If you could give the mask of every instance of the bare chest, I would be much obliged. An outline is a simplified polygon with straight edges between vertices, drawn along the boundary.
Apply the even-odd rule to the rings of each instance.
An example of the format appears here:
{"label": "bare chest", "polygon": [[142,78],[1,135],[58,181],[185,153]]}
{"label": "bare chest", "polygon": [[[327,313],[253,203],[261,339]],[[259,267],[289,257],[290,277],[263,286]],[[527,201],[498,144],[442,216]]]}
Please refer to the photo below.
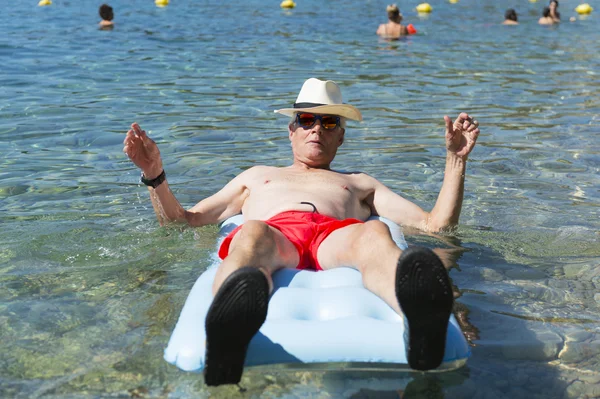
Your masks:
{"label": "bare chest", "polygon": [[326,195],[356,195],[360,191],[349,176],[332,172],[327,173],[319,172],[295,173],[267,173],[255,182],[251,191],[257,192],[296,192],[300,191]]}
{"label": "bare chest", "polygon": [[272,168],[256,175],[248,187],[248,195],[244,203],[243,212],[249,217],[264,220],[278,213],[292,210],[307,211],[305,203],[309,203],[321,213],[340,219],[345,219],[350,217],[364,219],[370,214],[370,209],[365,200],[368,194],[368,190],[364,188],[367,184],[361,182],[361,174],[346,174],[329,171],[296,171],[283,168],[279,169]]}

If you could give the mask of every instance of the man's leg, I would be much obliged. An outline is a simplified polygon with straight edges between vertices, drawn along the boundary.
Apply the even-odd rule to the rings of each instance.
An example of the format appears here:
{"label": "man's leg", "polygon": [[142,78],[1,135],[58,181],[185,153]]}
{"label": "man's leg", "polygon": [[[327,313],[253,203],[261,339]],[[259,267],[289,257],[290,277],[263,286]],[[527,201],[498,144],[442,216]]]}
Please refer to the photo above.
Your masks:
{"label": "man's leg", "polygon": [[443,359],[448,321],[452,310],[453,295],[448,274],[442,262],[432,251],[424,248],[414,247],[402,252],[392,240],[388,227],[383,222],[371,221],[362,224],[355,224],[341,228],[331,233],[320,245],[317,255],[319,263],[324,270],[342,266],[349,266],[358,269],[362,274],[364,286],[381,298],[408,321],[407,359],[412,369],[426,370],[438,367]]}
{"label": "man's leg", "polygon": [[213,286],[214,298],[206,318],[206,354],[204,374],[206,385],[236,384],[240,382],[248,344],[266,319],[269,295],[272,288],[271,274],[276,270],[283,267],[295,267],[299,261],[298,253],[295,247],[281,232],[261,221],[247,221],[234,237],[229,248],[229,253],[218,269]]}
{"label": "man's leg", "polygon": [[281,268],[295,268],[299,262],[299,256],[296,248],[281,232],[262,221],[251,220],[244,223],[242,227],[234,237],[230,245],[228,254],[219,267],[213,285],[213,294],[216,294],[226,278],[237,269],[246,266],[256,267],[262,271],[268,279],[270,289],[272,289],[272,283],[271,276],[273,272]]}

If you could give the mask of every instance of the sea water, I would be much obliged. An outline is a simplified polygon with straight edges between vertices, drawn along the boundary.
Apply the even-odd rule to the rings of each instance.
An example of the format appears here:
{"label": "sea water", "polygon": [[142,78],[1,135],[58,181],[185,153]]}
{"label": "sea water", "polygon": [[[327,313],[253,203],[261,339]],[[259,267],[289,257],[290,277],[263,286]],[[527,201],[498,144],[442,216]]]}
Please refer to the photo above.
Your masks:
{"label": "sea water", "polygon": [[[411,2],[398,3],[407,23],[413,23],[419,34],[397,41],[383,41],[374,32],[386,20],[385,3],[366,0],[298,0],[295,10],[281,10],[278,1],[247,0],[242,2],[174,0],[165,9],[143,0],[110,0],[115,12],[114,30],[98,30],[98,2],[55,0],[51,6],[38,7],[36,0],[4,3],[0,44],[0,396],[22,398],[177,397],[396,397],[567,398],[600,397],[600,40],[598,13],[581,18],[572,11],[578,1],[561,0],[562,24],[548,27],[536,24],[545,2],[509,4],[490,0],[432,1],[433,13],[418,16]],[[444,115],[472,114],[481,124],[481,134],[468,164],[460,227],[441,236],[407,232],[408,244],[440,248],[453,268],[450,273],[457,295],[456,312],[473,347],[468,366],[453,372],[427,375],[395,372],[291,370],[277,367],[245,372],[241,390],[230,387],[207,390],[200,375],[181,372],[161,356],[192,283],[206,267],[215,243],[217,228],[160,227],[136,169],[122,152],[122,142],[131,122],[138,122],[159,145],[172,191],[186,208],[215,192],[241,171],[258,164],[289,166],[291,157],[286,118],[272,112],[291,105],[308,77],[334,80],[343,88],[344,101],[360,108],[364,122],[350,122],[333,168],[365,171],[428,211],[439,194],[445,164]],[[515,6],[520,25],[502,26],[504,10]]]}

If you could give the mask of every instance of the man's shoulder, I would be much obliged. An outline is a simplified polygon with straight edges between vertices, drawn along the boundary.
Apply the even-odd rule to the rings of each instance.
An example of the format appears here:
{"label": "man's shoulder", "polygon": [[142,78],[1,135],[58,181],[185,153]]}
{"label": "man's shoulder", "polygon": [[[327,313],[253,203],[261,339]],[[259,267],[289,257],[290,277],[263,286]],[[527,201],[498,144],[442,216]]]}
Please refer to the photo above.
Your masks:
{"label": "man's shoulder", "polygon": [[377,180],[372,176],[364,172],[360,171],[333,170],[335,173],[343,175],[344,177],[358,181],[365,182],[376,182]]}
{"label": "man's shoulder", "polygon": [[245,170],[243,173],[254,173],[263,171],[271,169],[279,169],[276,167],[264,165],[255,165]]}
{"label": "man's shoulder", "polygon": [[332,169],[331,171],[338,174],[346,175],[351,176],[355,176],[364,175],[365,173],[361,172],[363,171],[351,170],[334,170]]}
{"label": "man's shoulder", "polygon": [[245,170],[238,175],[238,177],[245,178],[252,178],[270,171],[276,171],[282,169],[282,168],[272,166],[260,165],[255,165]]}
{"label": "man's shoulder", "polygon": [[371,177],[366,172],[355,170],[331,170],[334,172],[340,174],[351,176],[359,178],[360,177]]}

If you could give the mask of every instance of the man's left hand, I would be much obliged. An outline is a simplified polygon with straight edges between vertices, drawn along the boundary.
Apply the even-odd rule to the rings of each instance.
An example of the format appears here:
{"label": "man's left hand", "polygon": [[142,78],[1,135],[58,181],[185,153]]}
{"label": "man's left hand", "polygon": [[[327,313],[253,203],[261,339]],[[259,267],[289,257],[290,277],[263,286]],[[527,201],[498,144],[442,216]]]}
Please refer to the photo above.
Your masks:
{"label": "man's left hand", "polygon": [[446,127],[445,139],[446,141],[446,147],[448,151],[465,160],[467,159],[475,144],[480,132],[478,122],[470,117],[467,113],[461,113],[453,124],[449,116],[444,116]]}

